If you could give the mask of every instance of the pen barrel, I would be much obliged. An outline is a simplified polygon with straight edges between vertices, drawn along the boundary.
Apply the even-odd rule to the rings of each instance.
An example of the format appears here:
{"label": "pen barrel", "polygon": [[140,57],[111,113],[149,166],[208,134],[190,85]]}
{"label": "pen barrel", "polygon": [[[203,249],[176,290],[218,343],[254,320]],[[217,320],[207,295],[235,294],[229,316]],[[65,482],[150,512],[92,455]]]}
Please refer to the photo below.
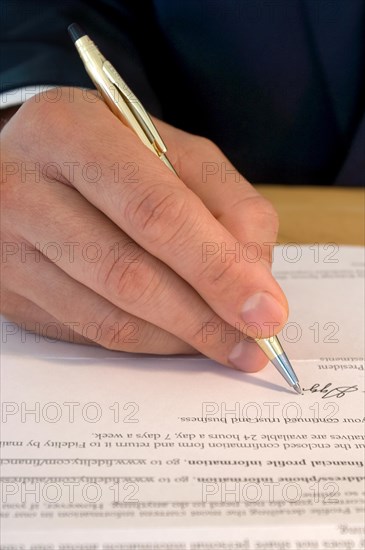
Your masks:
{"label": "pen barrel", "polygon": [[[129,127],[151,151],[159,156],[159,152],[148,137],[141,126],[136,119],[132,111],[117,88],[112,81],[107,78],[104,70],[104,66],[107,62],[110,65],[90,38],[86,34],[75,42],[75,45],[87,71],[92,81],[95,85],[110,109],[116,117],[120,119],[122,123]],[[132,93],[128,88],[128,92]]]}

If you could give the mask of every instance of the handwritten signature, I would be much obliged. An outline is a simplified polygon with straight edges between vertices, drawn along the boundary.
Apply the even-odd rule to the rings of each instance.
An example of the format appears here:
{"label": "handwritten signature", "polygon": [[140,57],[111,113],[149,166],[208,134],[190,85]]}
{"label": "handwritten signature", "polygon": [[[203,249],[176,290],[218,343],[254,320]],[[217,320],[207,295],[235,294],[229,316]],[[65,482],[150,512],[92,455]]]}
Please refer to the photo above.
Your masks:
{"label": "handwritten signature", "polygon": [[328,383],[322,387],[320,383],[316,383],[309,388],[303,388],[303,392],[308,391],[312,393],[316,393],[318,392],[322,394],[323,399],[336,397],[337,398],[342,398],[345,394],[355,392],[359,390],[357,385],[350,386],[346,386],[332,387],[332,383]]}

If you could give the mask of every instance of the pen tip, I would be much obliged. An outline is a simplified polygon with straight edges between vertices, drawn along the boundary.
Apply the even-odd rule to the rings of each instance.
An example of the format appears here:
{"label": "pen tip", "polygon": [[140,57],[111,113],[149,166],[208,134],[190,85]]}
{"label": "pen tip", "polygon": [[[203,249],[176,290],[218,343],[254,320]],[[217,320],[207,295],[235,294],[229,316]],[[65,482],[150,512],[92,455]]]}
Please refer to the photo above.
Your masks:
{"label": "pen tip", "polygon": [[74,43],[80,38],[85,35],[85,33],[80,27],[77,23],[73,23],[68,26],[68,31],[70,35],[70,36]]}
{"label": "pen tip", "polygon": [[293,388],[298,394],[302,394],[303,393],[301,388],[299,384],[294,384]]}

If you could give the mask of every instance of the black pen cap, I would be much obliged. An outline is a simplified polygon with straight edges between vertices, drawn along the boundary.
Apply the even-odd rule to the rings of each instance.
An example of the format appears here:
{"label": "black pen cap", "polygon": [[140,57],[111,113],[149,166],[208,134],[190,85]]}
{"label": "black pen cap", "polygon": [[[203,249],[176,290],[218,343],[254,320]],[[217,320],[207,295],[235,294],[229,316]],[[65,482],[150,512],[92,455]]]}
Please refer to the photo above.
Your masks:
{"label": "black pen cap", "polygon": [[84,36],[86,34],[80,27],[77,23],[73,23],[68,26],[68,31],[70,35],[70,36],[74,43],[80,38]]}

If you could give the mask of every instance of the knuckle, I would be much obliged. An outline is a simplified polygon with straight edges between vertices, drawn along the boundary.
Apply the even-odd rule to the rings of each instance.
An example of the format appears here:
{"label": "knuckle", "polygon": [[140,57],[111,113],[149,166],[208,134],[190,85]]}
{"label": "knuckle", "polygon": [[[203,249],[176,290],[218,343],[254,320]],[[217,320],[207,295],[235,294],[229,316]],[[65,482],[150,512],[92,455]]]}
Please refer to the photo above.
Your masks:
{"label": "knuckle", "polygon": [[266,227],[270,231],[276,235],[278,231],[279,225],[279,218],[278,214],[276,210],[270,201],[263,197],[259,195],[256,197],[250,198],[245,206],[246,211],[259,227],[260,226]]}
{"label": "knuckle", "polygon": [[55,102],[48,101],[45,95],[41,93],[34,96],[25,102],[22,107],[20,113],[22,113],[22,124],[25,130],[34,131],[39,124],[44,124],[46,128],[53,127],[55,123],[62,124],[63,117],[66,116],[67,109],[65,109],[66,103],[62,100]]}
{"label": "knuckle", "polygon": [[204,280],[209,288],[210,292],[214,293],[215,291],[221,293],[236,283],[237,279],[244,281],[245,277],[245,265],[237,262],[236,256],[231,254],[223,258],[218,254],[209,261],[199,275],[199,278]]}
{"label": "knuckle", "polygon": [[153,243],[157,241],[161,244],[168,241],[185,222],[188,217],[188,203],[186,193],[182,190],[159,183],[148,187],[144,193],[140,195],[136,193],[128,200],[124,210],[124,214],[125,218],[130,225],[138,234],[142,234],[145,242]]}
{"label": "knuckle", "polygon": [[25,102],[7,126],[8,131],[6,134],[7,141],[12,150],[16,152],[22,158],[32,158],[39,149],[41,135],[44,136],[46,142],[48,141],[52,130],[54,133],[54,128],[58,123],[62,128],[64,118],[59,114],[60,109],[58,105],[53,105],[36,95],[37,99],[33,97]]}
{"label": "knuckle", "polygon": [[184,166],[187,160],[190,164],[192,162],[199,163],[203,160],[206,161],[210,160],[215,161],[219,159],[223,161],[225,158],[220,148],[210,139],[199,135],[191,134],[185,132],[183,141],[179,143],[180,148],[180,152],[174,160],[174,163],[177,167],[177,172],[182,175],[184,172]]}
{"label": "knuckle", "polygon": [[200,150],[205,152],[208,154],[214,154],[218,153],[218,152],[222,154],[220,149],[211,139],[201,136],[195,136],[196,141],[197,139],[197,144]]}
{"label": "knuckle", "polygon": [[261,198],[259,208],[262,213],[267,217],[273,218],[274,220],[278,220],[278,215],[277,211],[270,201],[269,200],[265,198]]}
{"label": "knuckle", "polygon": [[100,326],[101,337],[97,343],[106,349],[131,353],[154,353],[171,354],[182,353],[182,354],[193,351],[191,347],[168,333],[151,324],[146,321],[128,314],[119,310],[115,310],[112,314],[107,316],[107,319],[102,322]]}
{"label": "knuckle", "polygon": [[271,203],[266,199],[264,199],[260,210],[266,222],[265,222],[269,228],[275,235],[278,233],[279,225],[279,216],[277,211]]}
{"label": "knuckle", "polygon": [[[39,93],[27,100],[20,108],[18,112],[17,123],[14,129],[19,139],[19,146],[23,154],[36,154],[41,157],[46,152],[56,145],[57,140],[62,140],[63,144],[76,139],[79,121],[82,114],[87,115],[83,106],[81,91],[76,88],[56,87],[51,97],[51,91]],[[87,104],[84,107],[89,111]]]}
{"label": "knuckle", "polygon": [[107,257],[98,269],[97,280],[97,286],[103,288],[109,298],[116,299],[125,307],[136,306],[142,302],[145,303],[153,296],[160,279],[157,267],[155,268],[147,263],[145,259],[145,253],[141,248],[138,253],[134,256],[133,261],[128,261],[128,257],[124,254],[114,257],[114,252],[110,252]]}

